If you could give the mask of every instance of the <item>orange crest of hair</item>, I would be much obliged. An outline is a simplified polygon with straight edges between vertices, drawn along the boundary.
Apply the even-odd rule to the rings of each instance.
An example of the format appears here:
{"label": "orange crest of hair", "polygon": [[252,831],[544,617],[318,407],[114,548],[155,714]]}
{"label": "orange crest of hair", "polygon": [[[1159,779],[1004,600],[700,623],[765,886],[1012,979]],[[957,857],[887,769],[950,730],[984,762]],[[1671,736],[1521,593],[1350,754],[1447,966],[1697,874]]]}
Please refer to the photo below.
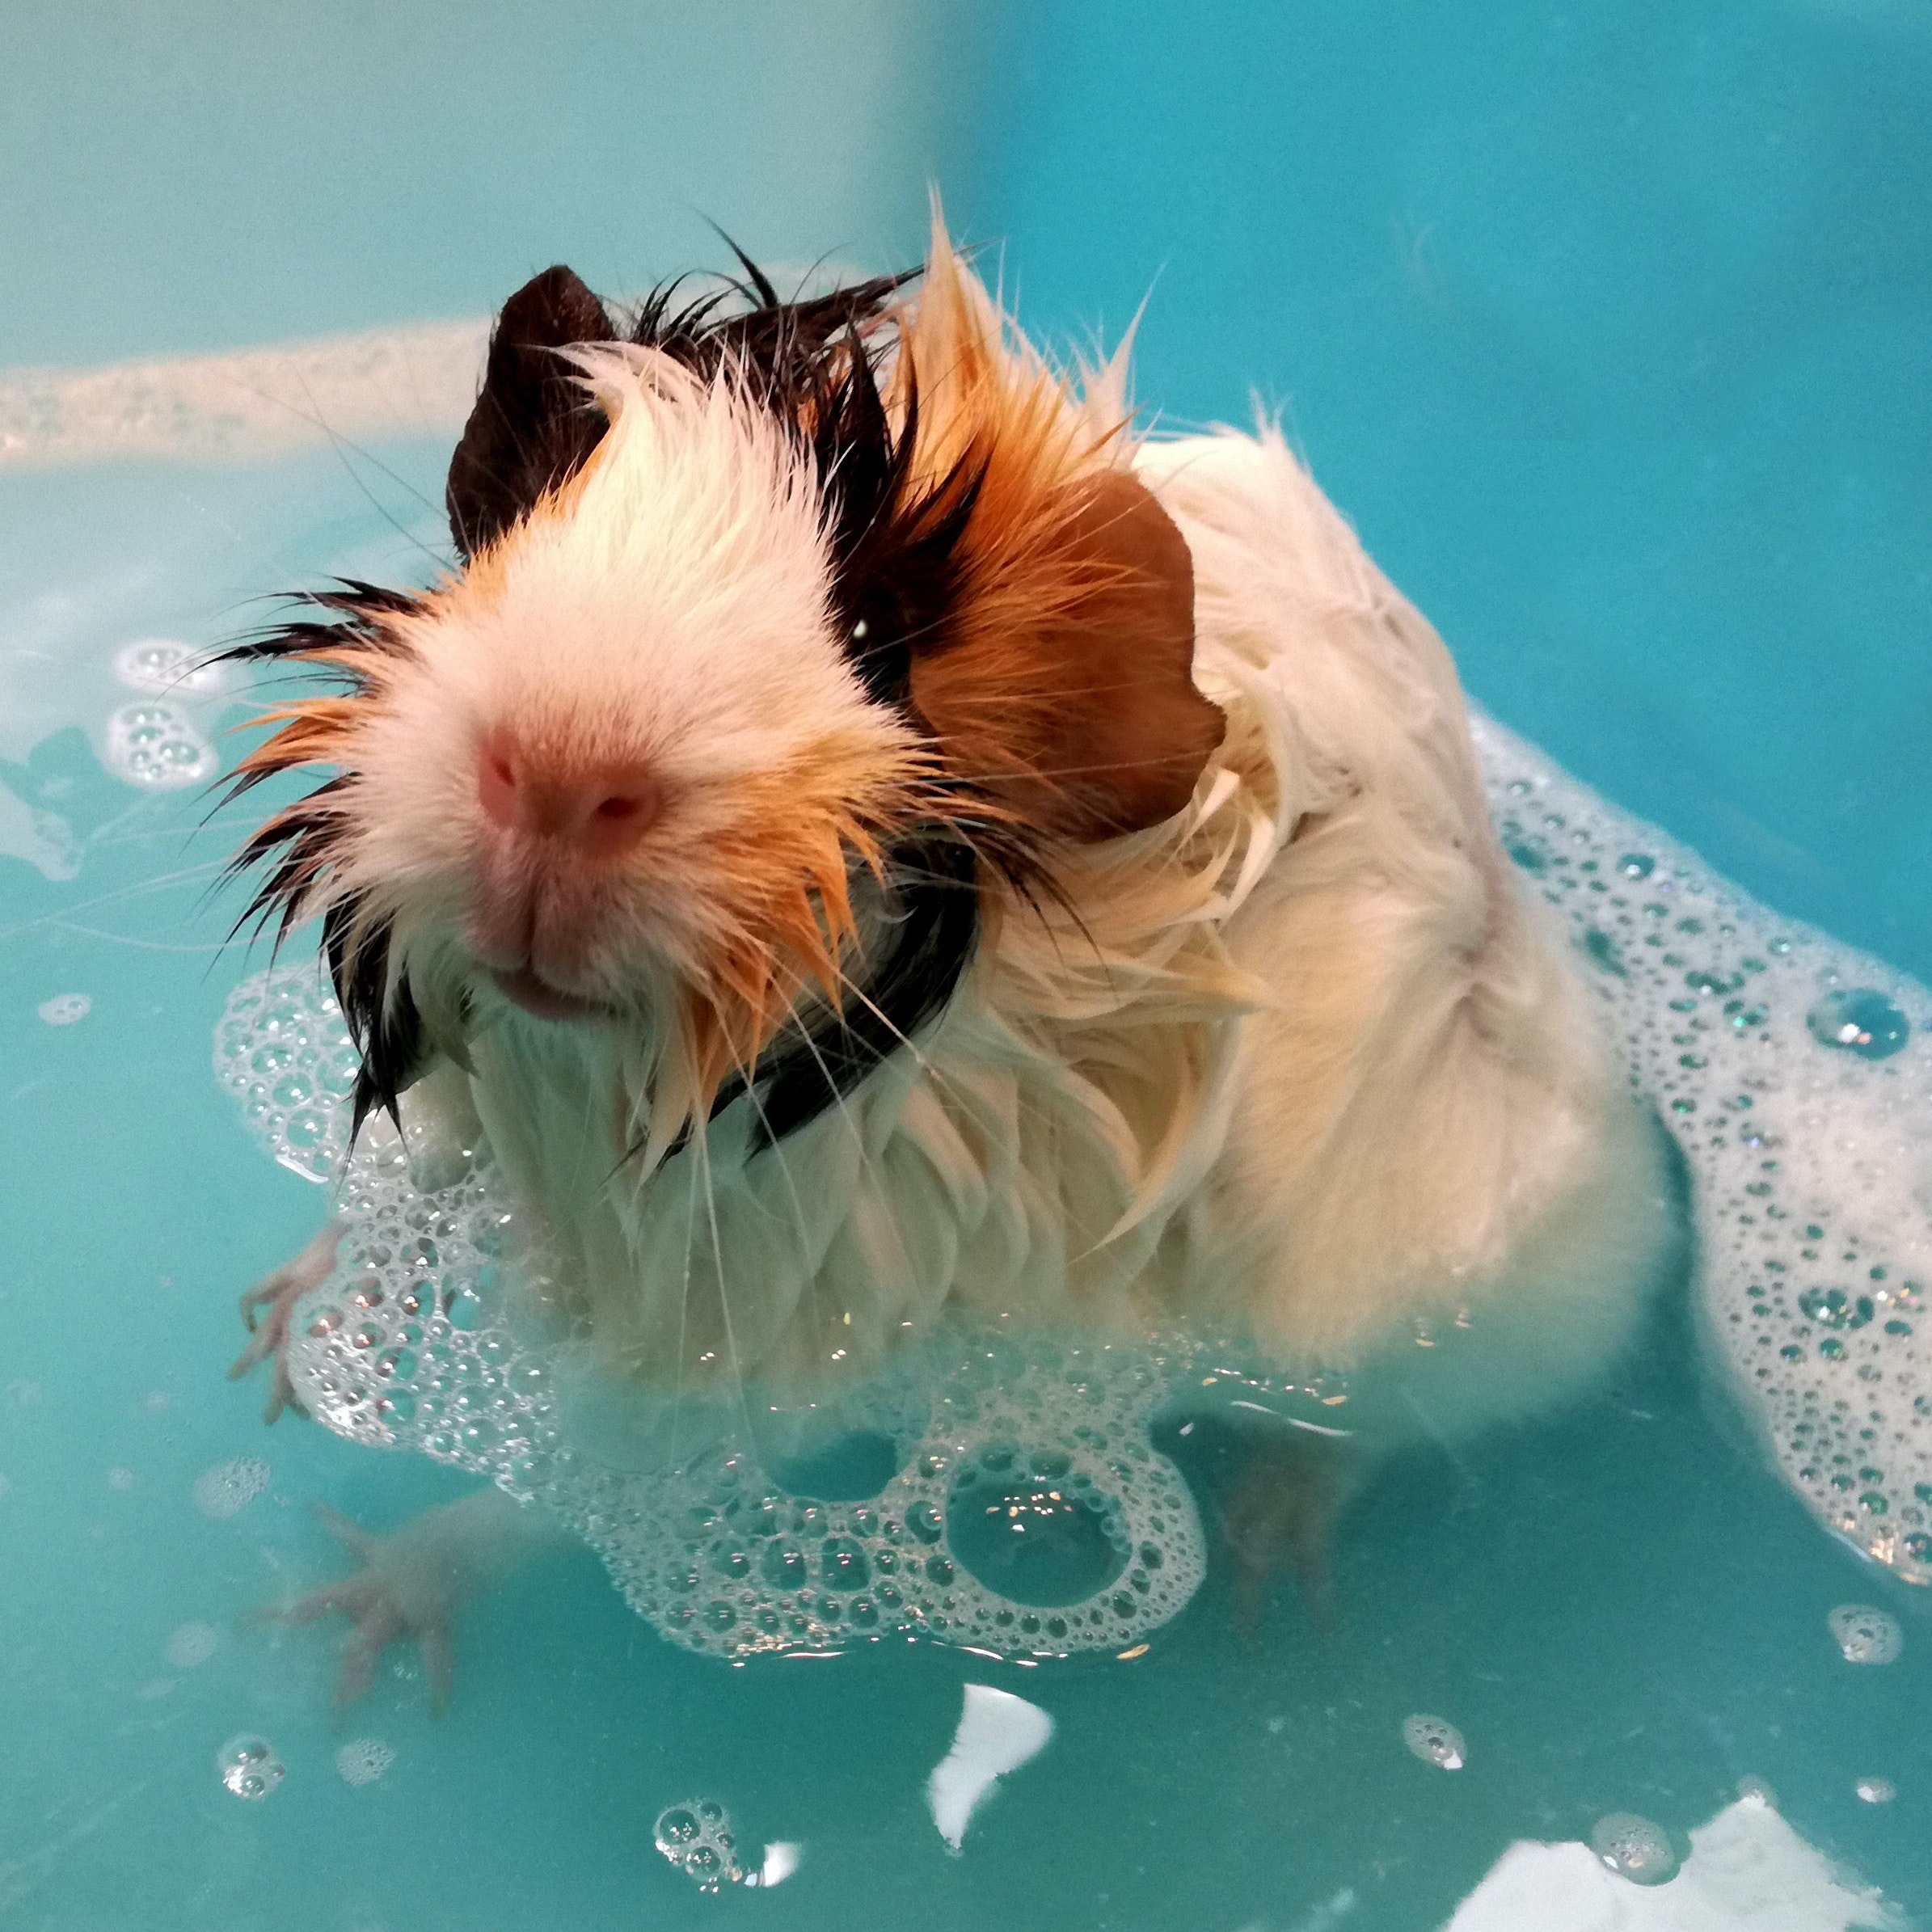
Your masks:
{"label": "orange crest of hair", "polygon": [[913,659],[911,696],[939,740],[944,766],[1041,831],[1082,842],[1147,827],[1183,808],[1223,734],[1223,716],[1193,685],[1192,560],[1175,525],[1132,472],[1130,422],[1119,399],[1086,400],[1027,343],[955,251],[937,215],[924,286],[901,312],[896,401],[904,412],[917,394],[916,470],[928,488],[963,470],[979,479],[974,508],[960,547],[964,592],[948,638]]}

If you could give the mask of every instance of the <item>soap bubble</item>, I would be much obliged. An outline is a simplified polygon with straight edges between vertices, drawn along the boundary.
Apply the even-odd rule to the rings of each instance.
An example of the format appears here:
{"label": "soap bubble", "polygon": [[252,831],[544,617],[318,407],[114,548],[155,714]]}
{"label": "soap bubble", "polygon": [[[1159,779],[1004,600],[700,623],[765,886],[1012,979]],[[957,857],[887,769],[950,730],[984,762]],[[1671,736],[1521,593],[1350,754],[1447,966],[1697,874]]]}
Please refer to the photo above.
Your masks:
{"label": "soap bubble", "polygon": [[122,708],[108,717],[106,730],[108,768],[129,783],[148,789],[172,789],[200,784],[213,776],[218,768],[215,752],[181,709],[162,699],[153,698]]}
{"label": "soap bubble", "polygon": [[1646,1885],[1662,1884],[1676,1873],[1678,1861],[1664,1831],[1655,1823],[1634,1813],[1611,1813],[1599,1820],[1592,1831],[1592,1848],[1605,1865],[1634,1883]]}
{"label": "soap bubble", "polygon": [[1402,1728],[1404,1742],[1410,1752],[1422,1761],[1446,1770],[1462,1769],[1466,1761],[1466,1742],[1458,1729],[1441,1717],[1418,1713],[1404,1719]]}
{"label": "soap bubble", "polygon": [[1892,1781],[1881,1776],[1872,1776],[1858,1778],[1854,1788],[1858,1799],[1867,1803],[1878,1804],[1891,1802],[1896,1795],[1896,1788]]}
{"label": "soap bubble", "polygon": [[1031,1475],[1016,1452],[995,1449],[990,1462],[985,1457],[962,1464],[944,1518],[947,1542],[956,1557],[985,1584],[1014,1601],[1036,1607],[1065,1607],[1090,1598],[1118,1576],[1129,1558],[1126,1538],[1105,1504],[1065,1477]]}
{"label": "soap bubble", "polygon": [[219,1635],[216,1627],[205,1622],[192,1622],[182,1624],[170,1633],[164,1648],[167,1663],[177,1668],[193,1668],[207,1662],[218,1646]]}
{"label": "soap bubble", "polygon": [[76,992],[56,995],[39,1004],[36,1010],[40,1020],[49,1026],[63,1027],[74,1024],[87,1016],[91,1009],[91,998],[87,993]]}
{"label": "soap bubble", "polygon": [[1805,1015],[1808,1031],[1819,1043],[1874,1061],[1888,1058],[1904,1048],[1910,1031],[1909,1023],[1896,1005],[1882,993],[1871,989],[1833,991],[1819,1000]]}
{"label": "soap bubble", "polygon": [[286,1769],[269,1740],[255,1734],[242,1734],[230,1739],[218,1753],[217,1765],[221,1782],[234,1795],[246,1800],[258,1801],[266,1797],[283,1781]]}
{"label": "soap bubble", "polygon": [[194,1504],[205,1516],[219,1520],[234,1516],[267,1488],[272,1473],[269,1464],[258,1458],[242,1458],[212,1467],[196,1478],[192,1491]]}
{"label": "soap bubble", "polygon": [[1869,1605],[1846,1604],[1831,1609],[1827,1619],[1832,1635],[1848,1662],[1858,1664],[1885,1664],[1896,1660],[1902,1651],[1902,1634],[1896,1619],[1883,1609]]}
{"label": "soap bubble", "polygon": [[381,1779],[394,1759],[394,1749],[378,1739],[365,1738],[347,1741],[337,1749],[335,1759],[336,1769],[343,1782],[352,1786],[363,1786]]}
{"label": "soap bubble", "polygon": [[744,1875],[735,1856],[735,1840],[724,1807],[713,1800],[694,1799],[666,1808],[657,1817],[653,1832],[656,1848],[667,1860],[695,1881],[702,1891],[715,1893],[724,1883],[739,1883]]}

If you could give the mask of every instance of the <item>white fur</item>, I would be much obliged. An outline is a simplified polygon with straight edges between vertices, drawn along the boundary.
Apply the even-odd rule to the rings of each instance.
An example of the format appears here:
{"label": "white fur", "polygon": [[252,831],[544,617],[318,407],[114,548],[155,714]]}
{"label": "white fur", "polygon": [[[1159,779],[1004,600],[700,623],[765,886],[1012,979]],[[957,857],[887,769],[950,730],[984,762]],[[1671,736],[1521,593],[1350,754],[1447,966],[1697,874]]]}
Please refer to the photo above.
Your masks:
{"label": "white fur", "polygon": [[[1664,1235],[1656,1153],[1566,959],[1516,887],[1487,820],[1453,670],[1440,641],[1381,576],[1276,434],[1150,444],[1137,460],[1188,541],[1196,567],[1197,681],[1228,711],[1229,734],[1187,812],[1162,827],[1076,853],[1064,875],[1075,915],[1007,908],[941,1023],[769,1155],[747,1161],[742,1106],[639,1185],[614,1175],[613,1129],[650,1074],[649,1047],[620,1029],[544,1025],[507,1009],[473,1040],[471,1094],[494,1151],[540,1225],[534,1270],[626,1368],[666,1381],[742,1375],[797,1383],[859,1370],[953,1306],[1017,1322],[1245,1333],[1284,1365],[1351,1367],[1356,1433],[1385,1445],[1422,1430],[1451,1433],[1547,1402],[1580,1382],[1628,1338]],[[822,542],[799,462],[724,384],[704,390],[640,355],[587,358],[614,426],[572,513],[541,524],[487,613],[425,624],[392,714],[371,736],[357,869],[394,889],[420,972],[445,969],[467,844],[475,737],[497,718],[548,717],[666,761],[685,804],[666,833],[656,889],[615,926],[600,972],[614,986],[639,949],[702,947],[706,814],[729,814],[733,778],[824,735],[896,730],[862,699],[826,626]]]}
{"label": "white fur", "polygon": [[378,713],[357,730],[353,827],[341,881],[394,914],[415,985],[430,990],[453,965],[438,943],[461,924],[481,830],[475,780],[479,747],[487,732],[502,725],[584,762],[637,761],[662,780],[666,810],[629,865],[622,892],[599,896],[593,921],[601,944],[555,974],[572,991],[622,1004],[636,997],[639,960],[694,970],[723,937],[705,872],[707,844],[736,826],[743,782],[828,748],[910,745],[913,735],[868,702],[833,636],[826,606],[827,560],[813,475],[798,449],[728,376],[703,382],[653,351],[622,347],[574,351],[610,428],[567,504],[538,513],[473,591],[459,590],[399,627],[410,649]]}

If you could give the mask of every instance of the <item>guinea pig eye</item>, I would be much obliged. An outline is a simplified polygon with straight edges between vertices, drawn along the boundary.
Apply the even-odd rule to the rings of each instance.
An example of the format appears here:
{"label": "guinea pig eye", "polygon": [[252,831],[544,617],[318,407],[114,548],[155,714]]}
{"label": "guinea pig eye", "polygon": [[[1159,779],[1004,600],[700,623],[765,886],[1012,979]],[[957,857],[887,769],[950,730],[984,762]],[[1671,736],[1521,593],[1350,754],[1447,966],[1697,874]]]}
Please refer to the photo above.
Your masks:
{"label": "guinea pig eye", "polygon": [[874,702],[897,707],[905,701],[909,678],[911,628],[904,614],[888,597],[874,594],[851,614],[846,639],[846,655]]}

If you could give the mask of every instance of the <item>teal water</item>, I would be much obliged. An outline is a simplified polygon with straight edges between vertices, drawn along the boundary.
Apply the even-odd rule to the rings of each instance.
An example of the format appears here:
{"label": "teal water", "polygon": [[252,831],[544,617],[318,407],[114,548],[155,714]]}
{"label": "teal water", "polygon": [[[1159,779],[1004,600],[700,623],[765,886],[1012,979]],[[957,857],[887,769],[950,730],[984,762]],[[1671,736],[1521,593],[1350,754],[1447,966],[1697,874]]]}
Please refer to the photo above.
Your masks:
{"label": "teal water", "polygon": [[[882,1923],[1285,1932],[1441,1926],[1514,1839],[1572,1840],[1620,1810],[1686,1837],[1759,1778],[1795,1829],[1920,1920],[1932,1913],[1932,1626],[1918,1597],[1826,1538],[1697,1368],[1687,1284],[1667,1294],[1639,1357],[1565,1417],[1391,1470],[1346,1525],[1327,1626],[1285,1586],[1248,1642],[1218,1573],[1145,1655],[1022,1667],[921,1644],[732,1668],[671,1647],[626,1609],[587,1551],[525,1573],[465,1618],[451,1714],[432,1721],[413,1656],[331,1729],[330,1635],[238,1630],[247,1606],[340,1572],[311,1499],[383,1527],[469,1486],[422,1457],[383,1457],[291,1421],[261,1430],[259,1388],[221,1379],[240,1340],[234,1296],[314,1231],[323,1197],[253,1148],[209,1069],[211,1030],[247,960],[203,896],[236,829],[111,775],[103,719],[139,699],[111,666],[138,639],[209,643],[256,620],[251,598],[343,568],[381,578],[420,572],[445,445],[432,438],[221,468],[126,464],[0,471],[0,827],[27,856],[0,856],[0,1925],[54,1929],[660,1927],[755,1916],[788,1929]],[[1868,2],[1773,8],[1200,9],[990,10],[932,24],[857,6],[816,24],[736,8],[715,29],[576,8],[559,21],[324,9],[299,36],[226,12],[27,14],[7,78],[5,361],[74,365],[478,311],[554,255],[620,287],[705,253],[697,203],[774,256],[894,259],[917,251],[922,177],[940,171],[957,227],[1006,242],[1010,282],[1036,328],[1119,327],[1148,289],[1140,387],[1175,419],[1241,414],[1251,385],[1284,403],[1324,483],[1446,635],[1491,711],[1765,900],[1929,978],[1925,383],[1932,251],[1923,129],[1932,41],[1920,11]],[[1056,1722],[949,1854],[923,1795],[972,1681],[1016,1691]],[[660,1811],[693,1797],[726,1805],[742,1842],[804,1847],[783,1890],[699,1893],[652,1846]],[[1844,1601],[1887,1606],[1905,1631],[1896,1664],[1848,1666],[1824,1625]],[[288,1775],[258,1804],[222,1788],[216,1753],[238,1733],[270,1737]],[[196,1479],[239,1457],[270,1465],[263,1492],[226,1519],[196,1507]],[[1403,1719],[1444,1715],[1468,1740],[1467,1767],[1445,1774],[1403,1748]],[[335,1753],[360,1738],[394,1753],[378,1780],[348,1783]],[[196,708],[205,736],[244,714],[217,698]],[[38,1011],[69,993],[91,1002],[72,1024]]]}

